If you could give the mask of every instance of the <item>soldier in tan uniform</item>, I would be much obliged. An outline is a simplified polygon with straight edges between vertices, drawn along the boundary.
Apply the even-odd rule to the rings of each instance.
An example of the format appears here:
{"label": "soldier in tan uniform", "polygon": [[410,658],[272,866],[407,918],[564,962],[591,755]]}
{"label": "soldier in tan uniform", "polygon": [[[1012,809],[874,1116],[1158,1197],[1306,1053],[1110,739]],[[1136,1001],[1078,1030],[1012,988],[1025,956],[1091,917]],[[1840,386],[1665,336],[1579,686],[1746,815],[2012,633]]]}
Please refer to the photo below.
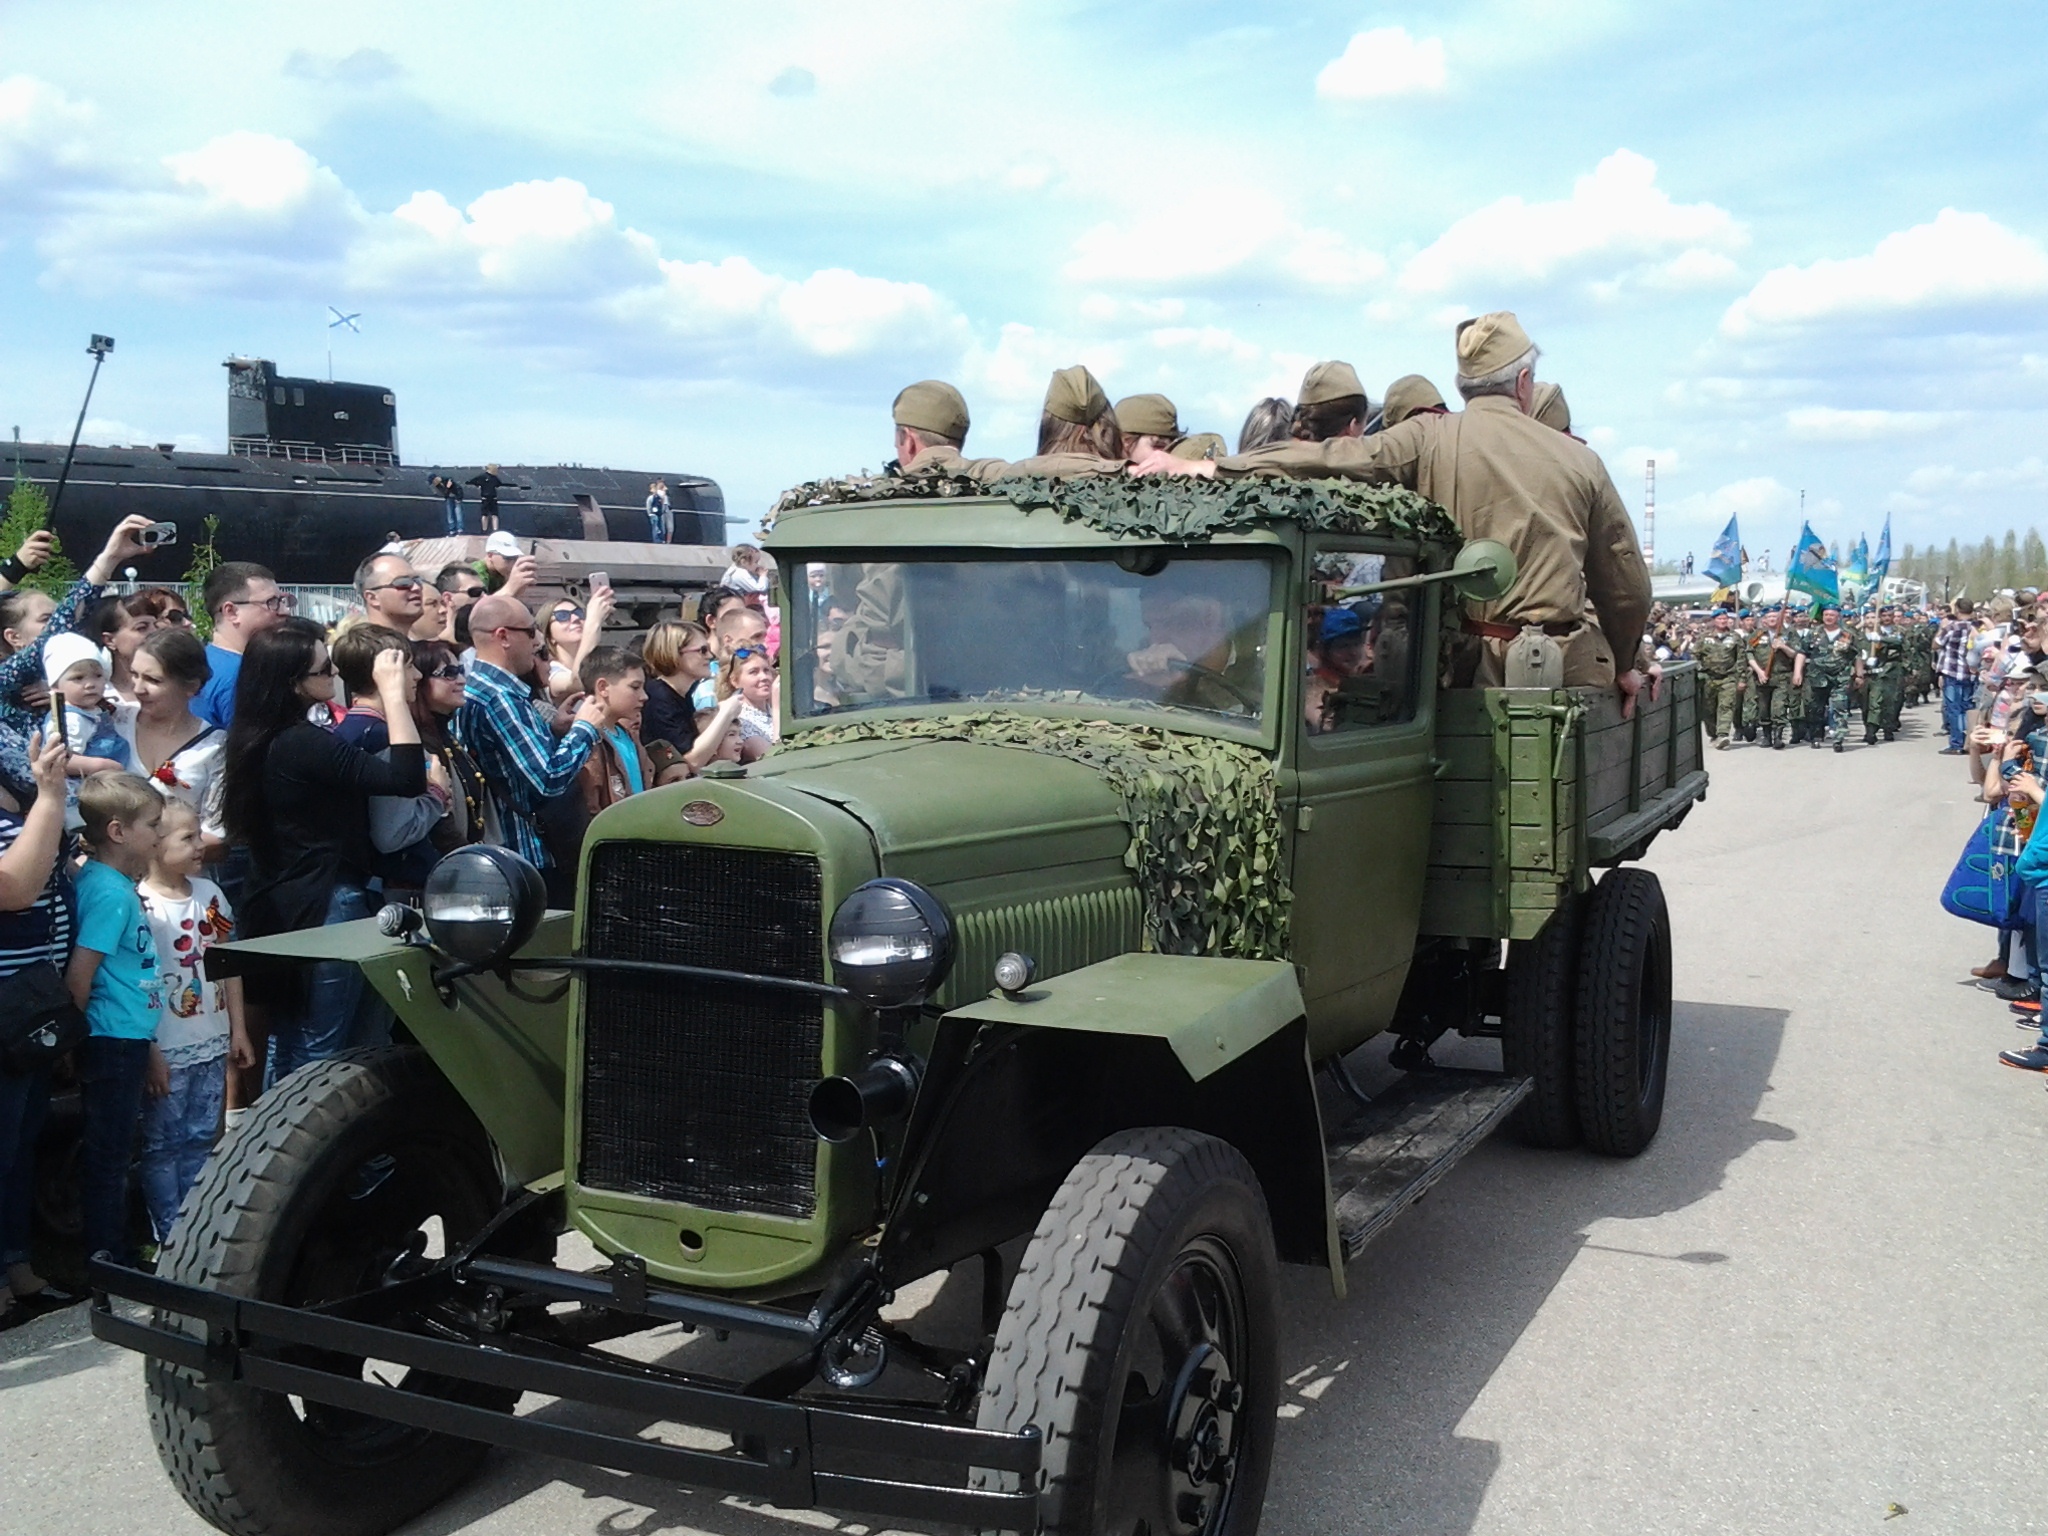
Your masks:
{"label": "soldier in tan uniform", "polygon": [[1570,408],[1560,385],[1546,381],[1536,385],[1530,415],[1539,422],[1569,436],[1578,437],[1572,430]]}
{"label": "soldier in tan uniform", "polygon": [[967,460],[961,454],[970,423],[968,407],[961,393],[951,383],[928,379],[905,387],[896,398],[891,412],[895,427],[895,452],[900,474],[973,474],[976,466],[1001,462],[994,460]]}
{"label": "soldier in tan uniform", "polygon": [[1370,403],[1356,370],[1347,362],[1332,360],[1313,364],[1306,373],[1297,400],[1291,431],[1293,441],[1321,442],[1333,439],[1356,439],[1362,437],[1370,412]]}
{"label": "soldier in tan uniform", "polygon": [[984,483],[998,479],[1032,475],[1049,477],[1123,474],[1127,461],[1122,435],[1106,394],[1086,366],[1076,365],[1053,373],[1041,413],[1038,454],[1019,461],[975,461],[972,476]]}
{"label": "soldier in tan uniform", "polygon": [[1412,374],[1401,377],[1388,386],[1381,411],[1382,430],[1388,429],[1414,417],[1425,414],[1440,416],[1450,414],[1441,394],[1426,377]]}
{"label": "soldier in tan uniform", "polygon": [[[1468,605],[1463,626],[1475,643],[1454,671],[1454,682],[1497,686],[1503,678],[1502,657],[1523,626],[1538,625],[1561,642],[1567,685],[1615,684],[1631,698],[1645,679],[1634,667],[1617,675],[1616,659],[1637,656],[1651,602],[1649,578],[1631,521],[1600,459],[1586,446],[1533,420],[1535,348],[1512,313],[1499,312],[1461,323],[1457,333],[1458,386],[1467,408],[1445,419],[1415,417],[1369,438],[1281,443],[1209,464],[1187,464],[1154,454],[1136,466],[1140,472],[1349,478],[1405,485],[1445,507],[1466,537],[1497,539],[1515,551],[1519,573],[1515,587],[1497,603]],[[1588,602],[1598,624],[1585,622]]]}
{"label": "soldier in tan uniform", "polygon": [[1181,428],[1174,403],[1162,394],[1152,393],[1128,396],[1113,407],[1127,457],[1133,458],[1155,451],[1164,451],[1175,457],[1192,460],[1222,457],[1229,450],[1221,437],[1213,433],[1188,434]]}

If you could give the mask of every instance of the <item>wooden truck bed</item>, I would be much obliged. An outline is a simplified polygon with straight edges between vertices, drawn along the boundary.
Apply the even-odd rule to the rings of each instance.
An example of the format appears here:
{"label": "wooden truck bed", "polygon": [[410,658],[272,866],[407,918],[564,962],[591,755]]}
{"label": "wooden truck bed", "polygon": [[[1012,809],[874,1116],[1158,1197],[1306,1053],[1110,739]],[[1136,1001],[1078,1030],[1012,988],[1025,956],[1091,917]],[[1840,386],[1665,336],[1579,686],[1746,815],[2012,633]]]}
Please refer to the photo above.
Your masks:
{"label": "wooden truck bed", "polygon": [[1586,889],[1598,868],[1640,857],[1657,833],[1680,822],[1707,789],[1695,664],[1686,661],[1667,668],[1658,701],[1642,696],[1632,718],[1624,719],[1613,689],[1445,690],[1438,695],[1437,754],[1443,764],[1436,786],[1430,860],[1420,930],[1426,935],[1519,940],[1533,937],[1567,892]]}

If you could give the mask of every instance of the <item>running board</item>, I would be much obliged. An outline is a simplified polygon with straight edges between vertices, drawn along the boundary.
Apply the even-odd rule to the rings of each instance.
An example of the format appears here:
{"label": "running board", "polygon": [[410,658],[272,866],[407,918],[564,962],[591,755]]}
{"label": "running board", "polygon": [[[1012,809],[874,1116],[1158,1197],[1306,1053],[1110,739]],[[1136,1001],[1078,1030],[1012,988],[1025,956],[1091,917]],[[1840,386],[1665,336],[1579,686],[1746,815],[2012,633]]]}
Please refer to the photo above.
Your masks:
{"label": "running board", "polygon": [[1334,1130],[1327,1140],[1328,1174],[1345,1262],[1353,1260],[1402,1213],[1498,1127],[1531,1088],[1531,1079],[1491,1072],[1432,1067],[1409,1073]]}

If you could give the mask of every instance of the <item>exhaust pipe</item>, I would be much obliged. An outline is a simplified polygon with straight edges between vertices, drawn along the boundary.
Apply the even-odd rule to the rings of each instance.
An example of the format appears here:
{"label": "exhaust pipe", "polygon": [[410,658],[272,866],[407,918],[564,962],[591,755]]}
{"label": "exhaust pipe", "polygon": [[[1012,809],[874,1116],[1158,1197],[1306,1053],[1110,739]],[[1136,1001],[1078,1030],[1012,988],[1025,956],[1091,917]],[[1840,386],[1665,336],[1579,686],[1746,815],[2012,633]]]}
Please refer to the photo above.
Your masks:
{"label": "exhaust pipe", "polygon": [[894,1055],[880,1055],[852,1074],[823,1079],[814,1086],[808,1103],[808,1115],[816,1136],[831,1144],[849,1143],[862,1131],[902,1116],[916,1095],[922,1071],[916,1060]]}

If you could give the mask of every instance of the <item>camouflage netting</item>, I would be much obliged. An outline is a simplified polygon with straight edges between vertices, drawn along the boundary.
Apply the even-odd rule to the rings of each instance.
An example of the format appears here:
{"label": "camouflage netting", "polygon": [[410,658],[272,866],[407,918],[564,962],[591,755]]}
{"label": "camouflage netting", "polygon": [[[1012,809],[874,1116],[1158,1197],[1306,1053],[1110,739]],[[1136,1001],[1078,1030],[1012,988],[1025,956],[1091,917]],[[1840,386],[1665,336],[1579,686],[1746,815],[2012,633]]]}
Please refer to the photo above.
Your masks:
{"label": "camouflage netting", "polygon": [[1126,857],[1145,899],[1145,947],[1161,953],[1280,960],[1289,955],[1289,893],[1273,765],[1263,753],[1245,745],[1154,728],[1102,721],[1064,721],[990,709],[936,717],[846,721],[797,733],[784,741],[776,756],[822,746],[877,740],[952,740],[1015,748],[1064,758],[1097,771],[1118,795],[1133,838]]}
{"label": "camouflage netting", "polygon": [[774,514],[805,507],[918,498],[1000,497],[1028,513],[1049,510],[1068,522],[1080,521],[1113,536],[1191,542],[1222,532],[1278,521],[1335,532],[1396,534],[1455,546],[1463,541],[1450,517],[1437,505],[1404,488],[1347,482],[1252,478],[1223,482],[1187,477],[1023,477],[983,484],[959,475],[890,476],[812,481],[783,493]]}

